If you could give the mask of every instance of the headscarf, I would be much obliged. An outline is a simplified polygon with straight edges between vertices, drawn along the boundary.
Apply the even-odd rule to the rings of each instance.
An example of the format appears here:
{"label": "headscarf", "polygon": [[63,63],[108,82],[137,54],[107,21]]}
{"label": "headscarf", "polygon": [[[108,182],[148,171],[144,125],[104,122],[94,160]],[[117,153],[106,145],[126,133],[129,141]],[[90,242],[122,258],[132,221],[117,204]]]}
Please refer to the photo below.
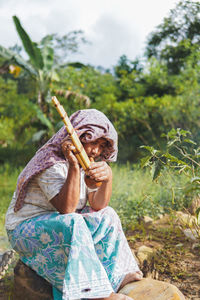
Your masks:
{"label": "headscarf", "polygon": [[[80,137],[83,135],[82,141],[85,143],[94,141],[100,138],[105,138],[109,142],[108,145],[103,153],[101,158],[109,162],[113,162],[117,160],[118,145],[117,147],[118,138],[117,133],[114,127],[107,117],[101,112],[95,109],[86,109],[84,110],[80,110],[71,115],[70,120],[78,135]],[[26,194],[27,186],[29,182],[32,178],[40,173],[46,169],[59,162],[67,162],[62,152],[61,146],[64,140],[68,138],[68,134],[64,125],[51,139],[38,150],[34,156],[29,162],[21,173],[18,178],[16,192],[16,201],[14,209],[15,213],[16,212],[23,207]]]}

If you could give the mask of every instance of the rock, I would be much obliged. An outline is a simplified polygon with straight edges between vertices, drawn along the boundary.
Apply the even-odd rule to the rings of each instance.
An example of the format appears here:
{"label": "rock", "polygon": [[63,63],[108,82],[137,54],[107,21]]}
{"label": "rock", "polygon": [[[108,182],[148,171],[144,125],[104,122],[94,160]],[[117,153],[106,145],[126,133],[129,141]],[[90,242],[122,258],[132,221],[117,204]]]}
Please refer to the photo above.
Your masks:
{"label": "rock", "polygon": [[144,224],[144,225],[148,226],[152,224],[153,223],[153,219],[152,218],[148,216],[144,216],[142,220]]}
{"label": "rock", "polygon": [[52,285],[44,279],[38,275],[37,274],[37,273],[27,266],[26,266],[20,259],[14,269],[14,289],[13,293],[14,295],[13,299],[16,300],[23,300],[21,299],[30,300],[53,300]]}
{"label": "rock", "polygon": [[145,278],[140,281],[138,281],[128,284],[118,292],[126,295],[134,299],[135,300],[185,300],[185,296],[181,293],[177,287],[169,283],[161,281],[150,279]]}
{"label": "rock", "polygon": [[11,249],[12,250],[8,250],[2,254],[0,254],[0,281],[3,278],[6,273],[6,272],[8,269],[10,264],[11,264],[15,257],[15,251]]}
{"label": "rock", "polygon": [[139,248],[137,253],[137,257],[139,261],[140,268],[143,273],[144,277],[158,279],[158,272],[155,268],[154,261],[154,256],[156,252],[156,251],[151,248],[144,245]]}
{"label": "rock", "polygon": [[176,244],[175,247],[177,248],[181,248],[185,245],[182,243],[178,243],[180,244]]}
{"label": "rock", "polygon": [[157,226],[161,227],[163,226],[165,227],[166,225],[170,225],[171,221],[171,219],[170,215],[166,214],[167,215],[164,215],[160,218],[154,221],[153,224],[154,225],[157,227]]}
{"label": "rock", "polygon": [[197,218],[189,214],[184,213],[180,211],[177,211],[176,214],[176,222],[181,225],[183,226],[192,227],[196,224],[197,224]]}
{"label": "rock", "polygon": [[151,248],[144,245],[140,247],[139,248],[137,252],[137,257],[141,265],[142,263],[143,265],[144,260],[145,260],[149,261],[151,258],[154,252],[155,251]]}
{"label": "rock", "polygon": [[186,237],[190,239],[190,240],[197,241],[198,236],[197,232],[193,229],[193,230],[189,228],[185,229],[184,228],[183,232]]}
{"label": "rock", "polygon": [[[14,285],[13,300],[20,300],[24,299],[29,300],[53,300],[52,288],[51,285],[34,271],[19,260],[14,270]],[[138,281],[128,284],[122,289],[118,292],[127,295],[135,300],[183,300],[185,299],[183,295],[174,285],[164,282],[147,278],[145,278],[140,281]]]}
{"label": "rock", "polygon": [[12,248],[8,240],[7,236],[0,236],[0,255],[3,255],[4,252],[8,250],[11,250]]}

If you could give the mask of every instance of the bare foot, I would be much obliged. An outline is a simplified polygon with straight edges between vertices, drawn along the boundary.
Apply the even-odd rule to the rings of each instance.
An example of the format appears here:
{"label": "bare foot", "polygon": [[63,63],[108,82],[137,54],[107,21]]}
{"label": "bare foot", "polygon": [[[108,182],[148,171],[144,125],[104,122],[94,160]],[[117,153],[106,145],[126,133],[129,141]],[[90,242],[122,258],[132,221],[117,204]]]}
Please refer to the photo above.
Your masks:
{"label": "bare foot", "polygon": [[[121,289],[127,284],[134,281],[138,281],[142,279],[143,277],[143,273],[140,271],[138,271],[134,273],[128,273],[125,277],[119,289],[119,290]],[[104,298],[92,299],[93,300],[133,300],[133,298],[131,298],[128,296],[118,293],[111,293],[109,297]]]}
{"label": "bare foot", "polygon": [[134,273],[128,273],[125,277],[119,289],[119,290],[121,289],[127,284],[134,281],[138,281],[142,279],[143,277],[143,273],[140,271],[138,271]]}

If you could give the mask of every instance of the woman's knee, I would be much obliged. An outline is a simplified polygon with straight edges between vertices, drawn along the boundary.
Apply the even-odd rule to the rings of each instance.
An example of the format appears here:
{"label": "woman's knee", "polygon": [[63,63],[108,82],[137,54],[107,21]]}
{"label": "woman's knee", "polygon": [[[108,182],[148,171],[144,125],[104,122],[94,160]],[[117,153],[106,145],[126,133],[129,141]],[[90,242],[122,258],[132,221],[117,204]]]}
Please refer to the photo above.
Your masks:
{"label": "woman's knee", "polygon": [[68,224],[72,224],[73,222],[73,224],[78,223],[84,223],[84,220],[82,215],[78,213],[74,212],[73,213],[63,214],[62,213],[61,217],[64,223]]}
{"label": "woman's knee", "polygon": [[111,222],[115,222],[116,225],[116,222],[121,223],[118,215],[114,209],[112,207],[108,206],[104,208],[103,211],[103,216],[104,214],[105,218],[110,219]]}

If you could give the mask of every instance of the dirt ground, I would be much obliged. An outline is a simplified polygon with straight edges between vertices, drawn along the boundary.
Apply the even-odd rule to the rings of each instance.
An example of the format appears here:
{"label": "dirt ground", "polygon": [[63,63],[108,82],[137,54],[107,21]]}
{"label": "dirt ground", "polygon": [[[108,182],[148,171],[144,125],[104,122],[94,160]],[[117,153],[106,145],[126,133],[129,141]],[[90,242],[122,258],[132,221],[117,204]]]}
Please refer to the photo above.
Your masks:
{"label": "dirt ground", "polygon": [[179,226],[171,224],[170,225],[154,223],[153,225],[147,226],[142,225],[136,228],[129,230],[126,235],[130,245],[136,254],[140,246],[144,245],[156,250],[149,261],[145,261],[141,267],[145,277],[151,277],[151,278],[168,282],[176,286],[183,294],[187,300],[200,300],[200,243],[197,241],[192,241],[185,236]]}
{"label": "dirt ground", "polygon": [[[136,255],[140,246],[144,245],[153,249],[154,253],[150,260],[146,261],[140,266],[145,276],[168,282],[175,285],[184,295],[187,300],[200,300],[200,244],[196,241],[192,241],[186,237],[178,226],[172,222],[169,224],[161,224],[155,222],[147,226],[143,224],[131,228],[126,232],[126,236],[131,247]],[[9,268],[5,277],[0,282],[0,300],[12,300],[13,276],[13,268],[16,262],[14,260],[12,264]]]}

